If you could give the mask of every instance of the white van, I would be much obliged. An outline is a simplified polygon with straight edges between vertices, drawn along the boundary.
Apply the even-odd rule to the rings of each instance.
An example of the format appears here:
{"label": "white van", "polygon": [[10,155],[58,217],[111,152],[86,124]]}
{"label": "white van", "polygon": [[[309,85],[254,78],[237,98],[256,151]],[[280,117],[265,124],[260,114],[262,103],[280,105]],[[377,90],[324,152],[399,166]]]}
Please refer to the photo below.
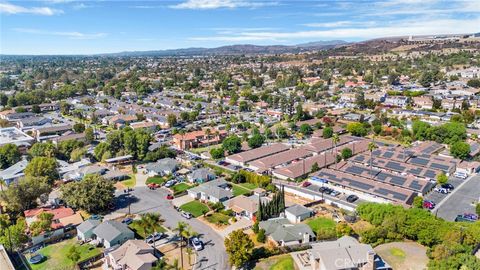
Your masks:
{"label": "white van", "polygon": [[454,176],[458,178],[465,179],[468,177],[468,174],[464,172],[456,172],[455,171]]}

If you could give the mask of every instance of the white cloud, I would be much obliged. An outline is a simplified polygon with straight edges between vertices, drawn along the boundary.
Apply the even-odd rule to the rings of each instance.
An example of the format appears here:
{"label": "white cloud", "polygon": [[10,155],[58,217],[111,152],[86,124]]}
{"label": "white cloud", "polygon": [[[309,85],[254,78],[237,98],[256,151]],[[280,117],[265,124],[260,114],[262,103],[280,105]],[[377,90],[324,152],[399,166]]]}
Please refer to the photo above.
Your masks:
{"label": "white cloud", "polygon": [[17,32],[24,33],[43,35],[63,36],[72,39],[94,39],[103,37],[107,35],[106,33],[85,33],[73,31],[72,32],[54,31],[49,31],[37,29],[25,28],[14,28],[13,30]]}
{"label": "white cloud", "polygon": [[54,9],[47,7],[25,7],[12,4],[5,2],[4,3],[0,3],[0,13],[13,14],[31,14],[40,15],[51,16],[57,14],[62,14],[63,12],[62,10]]}
{"label": "white cloud", "polygon": [[332,21],[332,22],[312,23],[301,24],[304,26],[310,27],[327,28],[347,27],[348,26],[373,26],[377,23],[370,21],[364,21],[360,22],[352,21]]}
{"label": "white cloud", "polygon": [[292,41],[310,39],[368,39],[384,37],[419,35],[452,34],[471,33],[478,32],[478,25],[480,25],[480,17],[470,19],[433,19],[404,21],[400,21],[384,26],[339,28],[324,30],[313,30],[284,32],[260,31],[240,32],[228,35],[221,35],[205,37],[194,37],[190,40],[203,41],[209,40],[231,42],[238,41],[271,41],[288,40]]}
{"label": "white cloud", "polygon": [[187,1],[174,5],[169,6],[170,8],[177,9],[197,9],[204,10],[211,9],[228,8],[232,9],[237,8],[257,8],[266,6],[270,6],[277,5],[279,2],[257,2],[242,0],[187,0]]}

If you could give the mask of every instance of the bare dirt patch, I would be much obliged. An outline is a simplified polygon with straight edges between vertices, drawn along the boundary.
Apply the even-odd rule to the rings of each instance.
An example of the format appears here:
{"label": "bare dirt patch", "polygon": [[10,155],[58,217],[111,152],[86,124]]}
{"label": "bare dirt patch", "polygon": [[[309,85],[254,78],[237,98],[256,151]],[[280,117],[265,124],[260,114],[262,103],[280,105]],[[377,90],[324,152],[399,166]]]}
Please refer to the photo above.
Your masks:
{"label": "bare dirt patch", "polygon": [[416,270],[420,270],[427,269],[428,258],[426,254],[426,247],[414,242],[393,242],[377,246],[375,250],[393,269]]}

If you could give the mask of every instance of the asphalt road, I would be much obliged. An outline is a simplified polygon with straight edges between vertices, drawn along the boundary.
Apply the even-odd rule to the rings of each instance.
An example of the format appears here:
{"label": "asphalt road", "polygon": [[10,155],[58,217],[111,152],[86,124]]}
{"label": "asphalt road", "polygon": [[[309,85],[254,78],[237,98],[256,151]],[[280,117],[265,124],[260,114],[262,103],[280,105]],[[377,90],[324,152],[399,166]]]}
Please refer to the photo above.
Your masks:
{"label": "asphalt road", "polygon": [[[434,214],[446,220],[453,221],[458,214],[469,213],[475,213],[475,207],[471,202],[478,202],[480,195],[480,175],[475,175],[465,180],[461,180],[457,179],[454,184],[453,180],[448,181],[453,184],[455,188],[451,193],[447,195],[434,192],[427,197],[435,196],[436,197],[441,196],[443,197],[441,201],[437,203],[437,207],[433,211]],[[455,183],[460,183],[456,186]]]}
{"label": "asphalt road", "polygon": [[[228,260],[224,245],[224,239],[216,232],[211,228],[203,223],[195,219],[188,220],[182,217],[173,207],[171,201],[164,199],[169,192],[161,188],[155,190],[151,190],[146,187],[137,187],[131,193],[131,199],[130,210],[132,214],[138,214],[150,212],[155,212],[160,213],[161,217],[165,220],[164,226],[174,229],[179,221],[183,221],[190,225],[195,232],[199,233],[199,236],[206,246],[202,251],[197,252],[197,262],[194,269],[216,269],[221,270],[228,269]],[[116,192],[117,200],[117,213],[128,213],[128,200],[123,192]]]}

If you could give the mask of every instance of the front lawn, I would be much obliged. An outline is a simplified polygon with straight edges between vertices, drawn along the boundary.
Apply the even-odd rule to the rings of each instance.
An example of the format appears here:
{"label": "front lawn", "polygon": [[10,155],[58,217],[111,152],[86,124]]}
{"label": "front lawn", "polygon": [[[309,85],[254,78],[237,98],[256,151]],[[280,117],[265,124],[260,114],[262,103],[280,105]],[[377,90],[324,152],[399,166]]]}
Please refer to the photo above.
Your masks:
{"label": "front lawn", "polygon": [[314,233],[319,234],[317,233],[321,230],[325,233],[327,232],[331,232],[335,233],[336,223],[334,220],[327,218],[321,217],[317,217],[319,218],[315,218],[307,220],[306,223],[312,230]]}
{"label": "front lawn", "polygon": [[294,262],[292,257],[288,254],[284,257],[282,257],[277,260],[277,262],[270,267],[270,270],[293,270],[294,268]]}
{"label": "front lawn", "polygon": [[250,183],[240,183],[242,184],[238,184],[241,186],[248,189],[252,190],[258,187],[256,184]]}
{"label": "front lawn", "polygon": [[204,212],[208,212],[209,210],[208,206],[198,201],[194,200],[194,201],[189,202],[180,206],[180,209],[186,212],[192,213],[191,214],[195,217],[197,217],[203,215]]}
{"label": "front lawn", "polygon": [[[145,232],[143,228],[142,228],[139,220],[135,220],[130,224],[127,226],[139,236],[143,239],[145,239],[148,234],[146,233]],[[157,224],[156,229],[157,232],[165,232],[166,230],[161,224]]]}
{"label": "front lawn", "polygon": [[220,213],[216,213],[209,214],[206,216],[206,220],[211,223],[219,225],[227,225],[230,223],[228,222],[231,217],[227,215]]}
{"label": "front lawn", "polygon": [[147,178],[146,183],[147,185],[151,183],[153,183],[161,185],[166,181],[164,177],[158,176],[153,176],[155,177],[151,177]]}
{"label": "front lawn", "polygon": [[232,187],[233,191],[232,191],[234,196],[244,195],[246,194],[250,194],[251,192],[252,191],[241,186],[240,185],[232,184]]}
{"label": "front lawn", "polygon": [[[75,263],[66,257],[69,250],[72,246],[76,246],[76,250],[80,253],[80,257],[79,261],[81,261],[94,257],[98,255],[102,252],[99,248],[96,248],[88,244],[78,245],[76,242],[75,238],[57,243],[43,248],[37,251],[46,257],[46,260],[39,264],[29,264],[32,270],[68,269],[66,270],[75,269]],[[29,258],[27,254],[27,260]]]}
{"label": "front lawn", "polygon": [[187,190],[193,186],[191,186],[185,183],[180,183],[178,184],[177,184],[171,188],[175,194],[177,194]]}
{"label": "front lawn", "polygon": [[121,181],[122,184],[127,187],[131,188],[135,187],[136,183],[136,178],[134,174],[132,174],[125,180]]}

